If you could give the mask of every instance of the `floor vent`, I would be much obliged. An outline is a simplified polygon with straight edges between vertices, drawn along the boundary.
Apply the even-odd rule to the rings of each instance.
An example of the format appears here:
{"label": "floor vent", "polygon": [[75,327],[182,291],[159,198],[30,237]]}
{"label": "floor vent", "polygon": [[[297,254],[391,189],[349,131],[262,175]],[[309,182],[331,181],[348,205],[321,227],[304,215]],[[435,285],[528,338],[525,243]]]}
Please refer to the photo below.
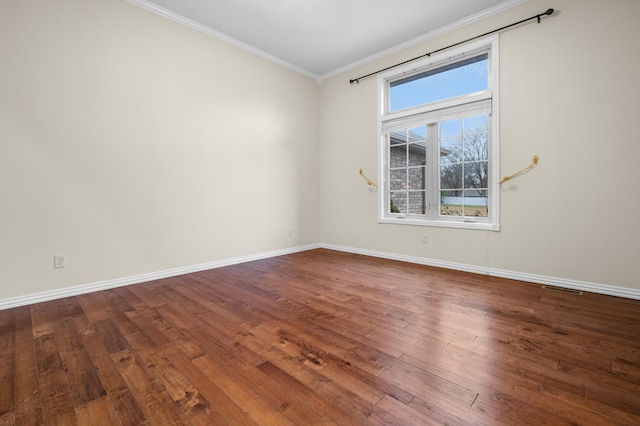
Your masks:
{"label": "floor vent", "polygon": [[577,295],[583,295],[583,292],[578,290],[570,289],[562,287],[555,286],[543,285],[542,288],[545,289],[563,293]]}

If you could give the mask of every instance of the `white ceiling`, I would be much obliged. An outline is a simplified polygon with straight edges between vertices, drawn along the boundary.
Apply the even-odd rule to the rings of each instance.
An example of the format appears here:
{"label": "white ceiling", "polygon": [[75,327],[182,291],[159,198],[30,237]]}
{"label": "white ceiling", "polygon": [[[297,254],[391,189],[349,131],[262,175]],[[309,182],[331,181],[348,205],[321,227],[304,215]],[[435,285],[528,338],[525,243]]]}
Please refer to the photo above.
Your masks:
{"label": "white ceiling", "polygon": [[447,29],[462,25],[522,3],[527,0],[240,0],[128,0],[133,3],[245,48],[317,79],[329,76],[371,59],[382,52],[423,39]]}

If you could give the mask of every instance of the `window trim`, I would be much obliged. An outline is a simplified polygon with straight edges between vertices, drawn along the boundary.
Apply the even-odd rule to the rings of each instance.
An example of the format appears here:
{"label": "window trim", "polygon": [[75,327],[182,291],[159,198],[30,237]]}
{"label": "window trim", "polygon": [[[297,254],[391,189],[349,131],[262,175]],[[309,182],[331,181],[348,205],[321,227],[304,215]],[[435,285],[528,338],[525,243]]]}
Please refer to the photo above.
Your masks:
{"label": "window trim", "polygon": [[[378,173],[381,183],[378,196],[378,223],[399,224],[499,231],[499,162],[499,35],[493,35],[446,51],[380,74],[377,81],[378,117],[377,127],[378,143]],[[437,116],[438,111],[456,105],[473,104],[487,99],[490,104],[489,109],[488,130],[490,135],[488,156],[489,160],[488,178],[489,202],[489,216],[485,222],[475,222],[469,217],[444,218],[439,215],[434,218],[424,215],[389,213],[387,207],[389,203],[389,184],[387,174],[385,134],[392,128],[401,127],[403,123],[409,123],[421,116]],[[483,52],[488,53],[489,63],[489,87],[487,91],[467,94],[422,105],[389,112],[388,102],[391,82],[399,80],[440,67]]]}

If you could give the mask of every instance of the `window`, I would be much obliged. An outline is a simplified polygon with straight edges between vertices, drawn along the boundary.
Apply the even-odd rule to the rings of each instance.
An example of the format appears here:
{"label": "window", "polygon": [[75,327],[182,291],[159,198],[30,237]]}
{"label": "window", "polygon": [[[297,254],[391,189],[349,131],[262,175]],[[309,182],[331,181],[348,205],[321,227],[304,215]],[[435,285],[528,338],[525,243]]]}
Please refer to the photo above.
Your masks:
{"label": "window", "polygon": [[379,77],[379,101],[380,121],[379,168],[382,184],[379,194],[379,223],[399,223],[498,230],[498,134],[497,99],[498,37],[491,37],[393,70]]}

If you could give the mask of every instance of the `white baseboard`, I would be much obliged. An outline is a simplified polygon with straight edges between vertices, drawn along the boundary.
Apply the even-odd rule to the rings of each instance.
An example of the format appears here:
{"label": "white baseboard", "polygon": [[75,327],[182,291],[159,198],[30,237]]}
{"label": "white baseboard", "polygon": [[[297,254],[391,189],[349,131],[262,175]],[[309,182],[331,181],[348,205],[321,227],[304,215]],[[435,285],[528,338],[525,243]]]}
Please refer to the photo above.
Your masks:
{"label": "white baseboard", "polygon": [[226,259],[189,266],[121,278],[43,292],[0,300],[0,310],[2,310],[79,295],[104,290],[182,275],[195,272],[227,266],[299,252],[320,248],[319,244],[308,245]]}
{"label": "white baseboard", "polygon": [[307,245],[238,257],[183,267],[99,282],[0,300],[0,310],[2,310],[104,290],[197,272],[263,259],[320,248],[333,250],[424,265],[493,276],[528,282],[555,286],[619,297],[640,300],[640,290],[601,284],[498,269],[398,254],[323,243]]}
{"label": "white baseboard", "polygon": [[499,269],[445,261],[378,251],[362,249],[352,247],[320,243],[319,246],[327,249],[352,253],[418,264],[475,273],[528,282],[561,287],[595,293],[632,299],[640,300],[640,290],[597,283],[580,281],[554,277]]}

